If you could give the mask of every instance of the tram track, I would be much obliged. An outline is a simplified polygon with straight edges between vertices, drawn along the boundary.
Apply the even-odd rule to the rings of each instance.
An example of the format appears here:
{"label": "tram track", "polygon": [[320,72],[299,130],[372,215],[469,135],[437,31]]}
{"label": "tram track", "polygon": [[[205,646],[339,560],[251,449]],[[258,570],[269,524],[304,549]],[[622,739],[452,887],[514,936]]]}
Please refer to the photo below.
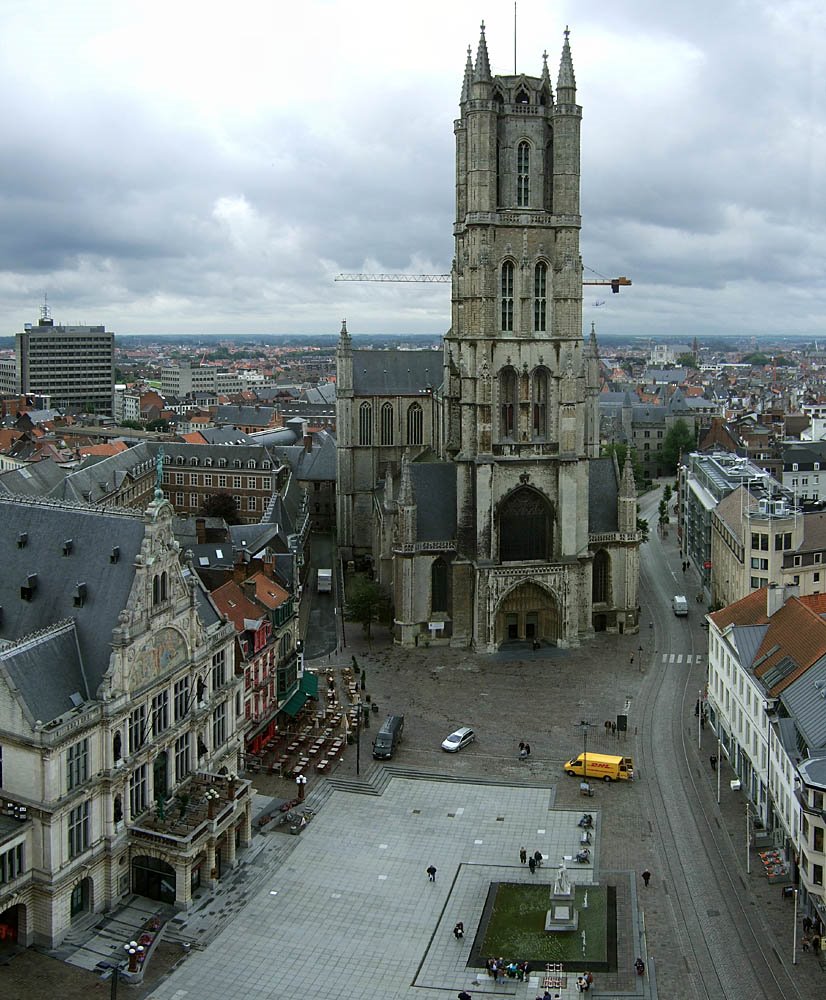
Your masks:
{"label": "tram track", "polygon": [[[669,561],[676,560],[653,534],[641,570],[641,601],[654,624],[651,666],[639,703],[640,733],[637,762],[643,779],[641,792],[660,859],[652,888],[639,890],[644,907],[647,893],[660,892],[659,901],[664,895],[673,932],[683,944],[683,970],[656,966],[660,994],[694,1000],[723,997],[738,1000],[803,998],[790,966],[782,960],[740,869],[733,847],[701,771],[700,757],[693,743],[690,722],[698,691],[704,686],[707,642],[701,642],[690,622],[674,619],[670,607],[670,592],[676,592],[677,575]],[[681,667],[662,661],[671,651],[689,654],[693,664],[701,653],[702,667]],[[651,915],[647,917],[648,928],[654,930]]]}

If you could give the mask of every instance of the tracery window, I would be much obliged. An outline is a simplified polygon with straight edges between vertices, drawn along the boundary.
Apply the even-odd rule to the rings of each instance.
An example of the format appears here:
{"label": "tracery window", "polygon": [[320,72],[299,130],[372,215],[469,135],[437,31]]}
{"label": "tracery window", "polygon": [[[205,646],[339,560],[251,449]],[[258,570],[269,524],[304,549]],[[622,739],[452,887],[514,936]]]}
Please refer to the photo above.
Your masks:
{"label": "tracery window", "polygon": [[391,403],[385,402],[381,408],[381,445],[393,445],[393,408]]}
{"label": "tracery window", "polygon": [[423,412],[421,407],[418,403],[414,403],[408,408],[407,415],[407,443],[410,445],[421,445],[423,440]]}
{"label": "tracery window", "polygon": [[501,330],[507,332],[513,331],[513,307],[514,285],[514,266],[511,261],[507,261],[502,265],[501,276]]}
{"label": "tracery window", "polygon": [[548,428],[547,424],[548,414],[549,372],[544,368],[538,368],[534,373],[532,383],[532,434],[534,438],[548,438]]}
{"label": "tracery window", "polygon": [[544,262],[540,262],[535,266],[534,279],[534,332],[542,332],[546,331],[547,305],[546,294],[547,296],[547,266]]}
{"label": "tracery window", "polygon": [[526,208],[529,204],[530,194],[530,145],[526,140],[519,143],[517,150],[517,206]]}
{"label": "tracery window", "polygon": [[364,446],[368,446],[372,445],[372,405],[366,401],[361,403],[359,410],[359,445]]}
{"label": "tracery window", "polygon": [[509,367],[502,370],[499,379],[500,407],[500,432],[503,438],[513,438],[515,429],[515,416],[517,409],[517,377],[514,369]]}

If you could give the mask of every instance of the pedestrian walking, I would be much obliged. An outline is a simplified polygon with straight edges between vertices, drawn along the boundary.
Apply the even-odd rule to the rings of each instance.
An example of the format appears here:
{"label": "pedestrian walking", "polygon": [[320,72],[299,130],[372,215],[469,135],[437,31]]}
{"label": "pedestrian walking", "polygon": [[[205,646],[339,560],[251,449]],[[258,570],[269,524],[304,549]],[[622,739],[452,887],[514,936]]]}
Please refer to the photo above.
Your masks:
{"label": "pedestrian walking", "polygon": [[525,745],[524,741],[520,741],[519,745],[519,749],[520,753],[525,750]]}
{"label": "pedestrian walking", "polygon": [[472,1000],[471,994],[463,990],[457,994],[458,1000]]}
{"label": "pedestrian walking", "polygon": [[520,863],[525,864],[527,860],[527,853],[525,847],[521,847],[519,853]]}
{"label": "pedestrian walking", "polygon": [[812,929],[812,919],[807,915],[803,917],[802,924],[803,930],[805,934],[809,934]]}
{"label": "pedestrian walking", "polygon": [[709,756],[709,760],[712,771],[716,771],[717,767],[718,759],[716,753]]}
{"label": "pedestrian walking", "polygon": [[464,934],[463,922],[459,921],[461,922],[457,922],[453,929],[453,934],[456,939],[459,940],[463,938]]}
{"label": "pedestrian walking", "polygon": [[541,867],[543,860],[543,856],[541,852],[537,850],[534,854],[534,860],[537,867]]}
{"label": "pedestrian walking", "polygon": [[525,755],[529,757],[531,753],[531,748],[529,743],[525,743]]}
{"label": "pedestrian walking", "polygon": [[646,868],[641,874],[642,879],[646,888],[648,888],[651,877],[651,872]]}
{"label": "pedestrian walking", "polygon": [[437,870],[435,866],[430,865],[426,870],[429,880],[430,881],[435,883]]}
{"label": "pedestrian walking", "polygon": [[634,661],[634,655],[633,651],[630,655],[630,665],[633,665]]}
{"label": "pedestrian walking", "polygon": [[528,860],[529,870],[532,875],[535,873],[536,863],[535,859],[532,855]]}

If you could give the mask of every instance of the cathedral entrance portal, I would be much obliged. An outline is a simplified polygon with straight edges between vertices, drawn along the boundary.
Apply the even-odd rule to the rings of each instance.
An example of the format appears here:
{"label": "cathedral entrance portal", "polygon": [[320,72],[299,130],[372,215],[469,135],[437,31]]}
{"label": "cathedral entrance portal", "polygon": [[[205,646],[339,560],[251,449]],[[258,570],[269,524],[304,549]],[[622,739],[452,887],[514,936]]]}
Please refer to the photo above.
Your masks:
{"label": "cathedral entrance portal", "polygon": [[560,638],[560,616],[557,602],[553,594],[534,583],[526,582],[509,592],[502,600],[496,612],[495,623],[495,642],[497,646],[510,642],[534,641],[555,642]]}

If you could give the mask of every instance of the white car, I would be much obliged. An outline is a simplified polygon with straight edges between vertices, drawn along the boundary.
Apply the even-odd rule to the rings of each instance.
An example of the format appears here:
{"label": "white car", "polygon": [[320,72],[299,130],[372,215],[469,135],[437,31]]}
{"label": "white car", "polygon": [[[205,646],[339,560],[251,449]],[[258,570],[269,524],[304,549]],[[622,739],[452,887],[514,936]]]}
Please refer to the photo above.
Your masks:
{"label": "white car", "polygon": [[441,745],[443,750],[450,752],[454,752],[463,748],[475,740],[475,733],[470,727],[461,727],[446,738]]}

